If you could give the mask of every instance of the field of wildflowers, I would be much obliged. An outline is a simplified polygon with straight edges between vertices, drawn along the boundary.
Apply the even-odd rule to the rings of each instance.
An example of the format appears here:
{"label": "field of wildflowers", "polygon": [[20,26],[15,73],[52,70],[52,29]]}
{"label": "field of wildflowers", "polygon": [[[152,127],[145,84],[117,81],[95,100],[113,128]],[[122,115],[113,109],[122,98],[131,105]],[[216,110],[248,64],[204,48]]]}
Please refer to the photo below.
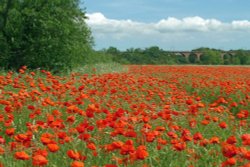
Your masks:
{"label": "field of wildflowers", "polygon": [[74,72],[67,76],[56,76],[47,71],[30,71],[23,67],[18,73],[10,72],[0,75],[0,167],[29,167],[33,166],[64,167],[120,167],[124,166],[133,167],[188,167],[233,166],[250,167],[250,67],[202,66],[138,66],[127,66],[128,71],[117,73],[106,73],[98,74],[98,70],[91,74],[86,74]]}

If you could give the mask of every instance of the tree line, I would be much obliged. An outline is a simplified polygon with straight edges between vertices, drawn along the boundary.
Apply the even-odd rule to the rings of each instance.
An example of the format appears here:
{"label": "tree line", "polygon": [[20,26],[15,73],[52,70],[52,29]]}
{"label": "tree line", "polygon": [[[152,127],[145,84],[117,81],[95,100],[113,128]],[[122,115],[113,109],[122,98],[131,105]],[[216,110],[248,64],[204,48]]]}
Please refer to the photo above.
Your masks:
{"label": "tree line", "polygon": [[[125,51],[121,51],[115,47],[111,47],[98,51],[100,53],[105,54],[107,58],[119,63],[124,64],[193,64],[216,65],[250,65],[250,51],[246,50],[233,50],[234,55],[222,50],[220,50],[209,48],[200,48],[192,50],[190,55],[186,59],[186,57],[180,54],[174,54],[173,52],[164,50],[157,46],[153,46],[144,49],[138,48],[130,48]],[[201,52],[202,54],[198,60],[194,52]],[[221,54],[225,53],[222,58]]]}

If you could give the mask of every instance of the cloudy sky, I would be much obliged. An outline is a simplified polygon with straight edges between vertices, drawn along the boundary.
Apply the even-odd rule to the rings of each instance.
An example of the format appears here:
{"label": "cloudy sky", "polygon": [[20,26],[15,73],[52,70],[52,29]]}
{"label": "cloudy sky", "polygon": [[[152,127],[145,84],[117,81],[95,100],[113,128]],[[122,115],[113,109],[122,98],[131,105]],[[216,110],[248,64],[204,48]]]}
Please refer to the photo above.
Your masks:
{"label": "cloudy sky", "polygon": [[110,46],[114,46],[121,50],[125,50],[129,48],[144,48],[152,46],[158,46],[167,50],[190,50],[201,47],[208,47],[227,50],[234,49],[250,49],[250,0],[84,0],[82,7],[86,8],[88,18],[87,23],[91,29],[95,40],[95,48],[98,49],[108,48]]}

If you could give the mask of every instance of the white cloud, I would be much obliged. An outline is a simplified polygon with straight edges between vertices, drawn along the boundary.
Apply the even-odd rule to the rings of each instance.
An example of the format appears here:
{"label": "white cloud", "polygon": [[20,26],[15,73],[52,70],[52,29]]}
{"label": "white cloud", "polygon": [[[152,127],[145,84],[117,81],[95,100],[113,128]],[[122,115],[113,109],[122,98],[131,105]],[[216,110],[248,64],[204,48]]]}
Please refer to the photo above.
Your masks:
{"label": "white cloud", "polygon": [[87,14],[87,16],[89,19],[88,18],[87,23],[92,29],[92,30],[98,33],[118,33],[122,34],[132,32],[141,32],[141,29],[146,25],[143,23],[137,22],[129,20],[118,20],[110,19],[106,18],[103,14],[99,13],[94,13],[92,14]]}
{"label": "white cloud", "polygon": [[249,32],[250,28],[250,21],[246,20],[242,20],[240,21],[234,21],[232,22],[232,26],[234,29],[243,30],[248,30]]}
{"label": "white cloud", "polygon": [[170,17],[166,19],[161,20],[157,23],[155,23],[155,28],[161,32],[165,32],[166,33],[170,31],[176,31],[174,32],[183,31],[191,31],[196,32],[194,31],[201,32],[205,32],[213,30],[220,30],[220,28],[222,25],[223,24],[219,21],[215,19],[208,19],[206,20],[200,17],[196,16],[197,17],[188,17],[184,18],[181,20],[176,18]]}
{"label": "white cloud", "polygon": [[94,13],[86,15],[90,18],[87,21],[88,25],[95,31],[98,33],[127,33],[131,34],[135,33],[146,34],[158,32],[159,33],[185,32],[208,32],[236,30],[243,30],[250,31],[250,21],[245,20],[233,21],[230,23],[224,23],[218,20],[214,19],[204,19],[198,16],[192,17],[186,17],[182,19],[178,19],[173,17],[168,17],[167,19],[163,19],[155,23],[148,23],[138,22],[130,20],[121,20],[109,19],[105,17],[102,13]]}
{"label": "white cloud", "polygon": [[[222,47],[226,46],[225,41],[230,41],[232,46],[240,39],[241,41],[245,40],[246,36],[250,37],[250,21],[246,20],[236,20],[228,23],[215,19],[205,19],[201,17],[197,16],[193,17],[187,17],[180,19],[173,17],[169,17],[165,19],[159,20],[158,22],[148,23],[140,22],[129,20],[122,20],[110,19],[106,17],[101,13],[93,13],[91,14],[87,14],[88,18],[87,23],[89,25],[98,44],[98,40],[102,42],[102,47],[104,46],[103,41],[107,43],[104,47],[112,45],[117,44],[117,42],[122,41],[122,45],[127,45],[126,48],[130,44],[140,47],[144,44],[151,45],[160,45],[164,46],[169,45],[173,45],[186,42],[190,47],[203,46],[209,44],[213,46],[220,42],[222,42],[217,45],[223,46]],[[244,47],[249,45],[244,44]]]}

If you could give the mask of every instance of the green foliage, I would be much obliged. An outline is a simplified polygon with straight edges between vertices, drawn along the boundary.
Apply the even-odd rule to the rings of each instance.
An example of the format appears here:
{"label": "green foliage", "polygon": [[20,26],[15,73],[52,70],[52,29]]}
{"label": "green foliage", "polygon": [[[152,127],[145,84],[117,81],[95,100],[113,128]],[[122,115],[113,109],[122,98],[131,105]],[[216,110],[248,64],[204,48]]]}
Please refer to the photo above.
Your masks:
{"label": "green foliage", "polygon": [[113,62],[112,57],[112,55],[110,54],[99,52],[95,51],[91,51],[85,56],[84,60],[84,64],[89,64],[104,63],[109,63]]}
{"label": "green foliage", "polygon": [[223,60],[224,65],[228,65],[232,63],[231,60],[231,55],[229,54],[225,54]]}
{"label": "green foliage", "polygon": [[79,7],[79,0],[52,0],[54,1],[46,0],[2,0],[0,3],[0,58],[0,66],[8,69],[12,68],[17,69],[21,66],[26,65],[30,68],[38,68],[40,67],[56,71],[71,68],[83,63],[84,61],[84,56],[91,50],[92,42],[91,33],[85,22],[85,14]]}
{"label": "green foliage", "polygon": [[250,63],[250,57],[249,53],[245,52],[247,51],[242,50],[238,50],[236,56],[240,59],[237,61],[240,61],[240,64],[245,65],[249,65]]}
{"label": "green foliage", "polygon": [[197,59],[196,61],[196,55],[195,54],[191,54],[189,57],[189,62],[192,64],[196,63]]}
{"label": "green foliage", "polygon": [[171,54],[171,57],[175,63],[176,64],[187,64],[189,60],[187,59],[182,55],[175,55]]}
{"label": "green foliage", "polygon": [[241,62],[239,57],[234,55],[232,57],[232,64],[236,65],[240,65]]}
{"label": "green foliage", "polygon": [[200,58],[203,65],[204,64],[209,64],[207,65],[211,64],[214,65],[221,64],[223,60],[222,59],[220,55],[220,52],[216,50],[208,49],[204,48],[206,49],[199,50],[202,52],[203,52],[203,53]]}

